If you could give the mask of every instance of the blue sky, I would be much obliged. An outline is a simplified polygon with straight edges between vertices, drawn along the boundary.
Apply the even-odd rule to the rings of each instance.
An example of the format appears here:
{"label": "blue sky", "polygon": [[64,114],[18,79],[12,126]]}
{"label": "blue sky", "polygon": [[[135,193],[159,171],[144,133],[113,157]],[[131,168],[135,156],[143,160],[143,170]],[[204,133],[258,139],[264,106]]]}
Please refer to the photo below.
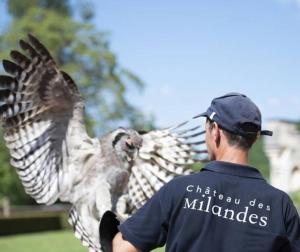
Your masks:
{"label": "blue sky", "polygon": [[231,91],[236,91],[245,93],[256,102],[261,109],[265,119],[275,118],[300,119],[300,2],[291,0],[195,1],[154,0],[148,1],[132,0],[120,1],[96,1],[95,6],[96,16],[95,23],[99,28],[103,28],[111,32],[112,49],[117,53],[122,64],[131,69],[141,77],[147,85],[143,96],[131,94],[131,98],[147,111],[152,111],[156,117],[159,124],[166,125],[185,119],[206,109],[212,98]]}
{"label": "blue sky", "polygon": [[[280,118],[300,120],[300,1],[294,0],[245,0],[199,1],[153,0],[149,1],[133,0],[124,0],[98,1],[94,0],[94,8],[96,15],[94,22],[100,30],[105,30],[111,33],[110,37],[112,50],[116,53],[121,64],[136,73],[146,83],[146,89],[142,95],[132,89],[127,96],[145,111],[154,114],[159,125],[166,126],[186,119],[205,110],[209,104],[212,98],[231,91],[244,92],[261,108],[264,119]],[[3,14],[3,4],[0,3],[0,10]]]}

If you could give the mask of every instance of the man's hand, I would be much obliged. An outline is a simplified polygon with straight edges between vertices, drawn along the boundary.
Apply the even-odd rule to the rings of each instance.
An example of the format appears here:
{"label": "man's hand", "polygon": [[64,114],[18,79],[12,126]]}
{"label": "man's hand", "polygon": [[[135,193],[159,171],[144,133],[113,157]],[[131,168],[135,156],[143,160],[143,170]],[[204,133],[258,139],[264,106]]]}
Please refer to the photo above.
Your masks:
{"label": "man's hand", "polygon": [[115,236],[112,242],[112,244],[113,252],[138,252],[140,251],[136,248],[129,242],[123,239],[122,235],[119,231]]}

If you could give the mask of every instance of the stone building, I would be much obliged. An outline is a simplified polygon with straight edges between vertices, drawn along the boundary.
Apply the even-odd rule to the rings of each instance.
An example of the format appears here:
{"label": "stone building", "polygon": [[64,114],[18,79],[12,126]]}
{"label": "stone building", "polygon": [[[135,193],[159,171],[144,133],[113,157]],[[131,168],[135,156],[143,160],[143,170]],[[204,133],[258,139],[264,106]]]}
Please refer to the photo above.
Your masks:
{"label": "stone building", "polygon": [[264,137],[265,150],[270,162],[270,183],[274,186],[286,192],[292,192],[300,190],[300,133],[295,123],[290,122],[281,120],[273,120],[268,123],[267,128],[273,131],[273,137]]}

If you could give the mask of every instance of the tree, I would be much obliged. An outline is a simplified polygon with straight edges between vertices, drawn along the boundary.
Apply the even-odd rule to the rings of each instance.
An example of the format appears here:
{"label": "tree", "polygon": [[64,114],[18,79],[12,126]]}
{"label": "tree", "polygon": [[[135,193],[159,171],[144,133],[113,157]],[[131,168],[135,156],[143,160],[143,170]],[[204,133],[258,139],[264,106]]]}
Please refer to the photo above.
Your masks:
{"label": "tree", "polygon": [[298,131],[300,132],[300,121],[299,121],[296,123]]}
{"label": "tree", "polygon": [[12,16],[12,21],[6,32],[0,39],[0,58],[7,58],[10,49],[15,48],[19,39],[26,36],[27,33],[32,33],[40,39],[47,47],[58,64],[62,69],[70,74],[79,86],[86,101],[88,118],[92,119],[93,125],[93,129],[101,132],[115,126],[120,123],[132,126],[138,128],[142,126],[151,126],[150,120],[145,119],[142,112],[132,105],[126,97],[126,92],[130,86],[142,91],[144,86],[141,80],[134,74],[125,68],[119,65],[116,55],[111,52],[107,33],[99,31],[92,24],[75,20],[67,14],[72,12],[67,1],[37,0],[26,1],[8,0],[9,11]]}
{"label": "tree", "polygon": [[263,143],[263,139],[261,138],[257,140],[257,141],[253,146],[251,149],[249,158],[251,166],[255,167],[260,170],[260,171],[265,179],[269,180],[270,172],[270,166],[269,161],[264,151]]}
{"label": "tree", "polygon": [[299,191],[291,193],[291,195],[290,195],[300,215],[300,189]]}
{"label": "tree", "polygon": [[[134,74],[119,64],[116,55],[110,50],[108,34],[97,30],[94,25],[86,21],[91,19],[93,14],[89,5],[85,5],[81,12],[83,18],[75,20],[72,14],[78,5],[75,4],[72,9],[68,0],[31,0],[29,1],[7,0],[7,7],[12,19],[4,34],[0,38],[0,59],[7,58],[10,50],[16,47],[19,39],[26,37],[26,33],[31,33],[38,37],[47,47],[60,67],[71,75],[79,87],[86,101],[86,109],[88,129],[91,134],[96,132],[99,134],[119,125],[132,127],[138,129],[142,128],[148,130],[152,128],[152,118],[146,119],[142,112],[131,103],[126,96],[129,87],[137,89],[141,92],[144,86],[141,80]],[[29,199],[22,193],[16,198],[17,192],[14,188],[20,189],[20,184],[16,176],[15,171],[9,168],[7,151],[4,151],[3,141],[1,144],[1,150],[0,159],[1,163],[0,172],[0,196],[7,195],[16,202]]]}

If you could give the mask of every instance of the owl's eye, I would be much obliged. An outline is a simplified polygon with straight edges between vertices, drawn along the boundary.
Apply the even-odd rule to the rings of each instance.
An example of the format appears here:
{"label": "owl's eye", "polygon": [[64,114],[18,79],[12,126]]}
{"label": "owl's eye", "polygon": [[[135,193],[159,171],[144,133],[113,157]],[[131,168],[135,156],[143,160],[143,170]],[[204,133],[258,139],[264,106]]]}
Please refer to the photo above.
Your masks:
{"label": "owl's eye", "polygon": [[112,145],[114,148],[116,144],[120,141],[122,137],[127,136],[127,134],[123,132],[121,132],[117,134],[114,139],[112,143]]}

